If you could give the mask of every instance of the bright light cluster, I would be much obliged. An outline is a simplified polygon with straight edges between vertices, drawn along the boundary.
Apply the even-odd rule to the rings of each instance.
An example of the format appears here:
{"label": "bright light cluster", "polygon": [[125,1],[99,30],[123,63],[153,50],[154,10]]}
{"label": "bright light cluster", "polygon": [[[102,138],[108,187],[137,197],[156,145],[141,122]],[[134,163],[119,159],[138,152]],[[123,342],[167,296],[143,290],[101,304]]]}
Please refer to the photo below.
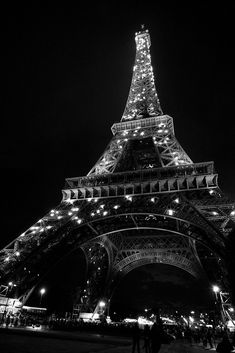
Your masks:
{"label": "bright light cluster", "polygon": [[122,121],[129,120],[138,119],[144,116],[162,115],[162,112],[158,98],[155,87],[154,80],[153,70],[151,65],[150,46],[150,38],[148,32],[144,31],[136,35],[136,55],[135,64],[133,68],[133,73],[132,82],[127,103],[122,119]]}

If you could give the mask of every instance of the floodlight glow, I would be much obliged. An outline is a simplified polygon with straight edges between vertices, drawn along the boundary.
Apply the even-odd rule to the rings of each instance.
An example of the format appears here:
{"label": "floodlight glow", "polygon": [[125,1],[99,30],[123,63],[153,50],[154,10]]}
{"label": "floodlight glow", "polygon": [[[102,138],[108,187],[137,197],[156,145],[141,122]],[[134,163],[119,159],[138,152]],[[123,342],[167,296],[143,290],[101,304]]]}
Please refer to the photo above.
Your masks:
{"label": "floodlight glow", "polygon": [[41,288],[40,291],[41,296],[42,295],[45,294],[46,291],[45,288]]}
{"label": "floodlight glow", "polygon": [[99,304],[100,307],[105,307],[105,305],[106,305],[104,301],[100,301]]}

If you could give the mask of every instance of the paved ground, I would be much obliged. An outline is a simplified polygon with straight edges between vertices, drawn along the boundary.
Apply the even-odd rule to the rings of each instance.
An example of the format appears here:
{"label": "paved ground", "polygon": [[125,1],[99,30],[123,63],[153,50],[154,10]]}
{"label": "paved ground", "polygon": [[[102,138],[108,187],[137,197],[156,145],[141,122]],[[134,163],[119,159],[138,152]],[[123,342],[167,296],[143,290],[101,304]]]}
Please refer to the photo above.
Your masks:
{"label": "paved ground", "polygon": [[[131,341],[125,338],[120,337],[104,336],[96,334],[72,333],[58,331],[50,332],[38,332],[30,330],[20,329],[0,329],[0,352],[7,353],[86,353],[131,353]],[[175,341],[169,345],[163,345],[159,353],[205,353],[205,349],[196,345],[191,346],[185,342],[181,341]],[[143,348],[140,353],[144,353]]]}

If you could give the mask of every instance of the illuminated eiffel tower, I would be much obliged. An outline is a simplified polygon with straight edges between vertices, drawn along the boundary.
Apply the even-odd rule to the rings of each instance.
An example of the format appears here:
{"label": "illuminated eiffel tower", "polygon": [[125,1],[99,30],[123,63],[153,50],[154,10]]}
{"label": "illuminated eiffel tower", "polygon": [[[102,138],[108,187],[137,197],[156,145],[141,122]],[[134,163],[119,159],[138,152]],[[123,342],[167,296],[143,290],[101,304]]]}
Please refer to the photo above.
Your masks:
{"label": "illuminated eiffel tower", "polygon": [[79,248],[83,249],[87,262],[87,278],[81,297],[81,311],[103,313],[108,307],[113,294],[123,276],[137,267],[151,263],[160,263],[176,266],[196,277],[207,275],[210,281],[219,282],[227,291],[226,270],[224,263],[226,237],[234,226],[235,214],[234,203],[224,196],[219,188],[213,162],[193,163],[175,137],[173,119],[168,115],[163,114],[155,87],[150,51],[150,36],[147,30],[143,29],[135,35],[136,47],[136,54],[131,85],[125,109],[121,121],[112,126],[113,137],[98,161],[86,176],[66,179],[62,200],[60,204],[13,241],[0,252],[1,260],[0,270],[2,294],[8,290],[8,281],[16,286],[18,299],[24,304],[43,275],[64,256]]}

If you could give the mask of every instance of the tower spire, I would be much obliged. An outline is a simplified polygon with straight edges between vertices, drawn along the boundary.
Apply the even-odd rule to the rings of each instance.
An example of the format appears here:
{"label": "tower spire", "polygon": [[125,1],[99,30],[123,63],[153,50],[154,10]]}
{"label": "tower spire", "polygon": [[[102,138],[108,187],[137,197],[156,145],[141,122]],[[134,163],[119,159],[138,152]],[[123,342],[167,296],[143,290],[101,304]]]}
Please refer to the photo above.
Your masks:
{"label": "tower spire", "polygon": [[151,64],[150,45],[151,45],[150,36],[148,30],[144,30],[144,25],[141,25],[141,31],[137,32],[135,37],[136,45],[136,52],[135,63],[133,69],[133,73],[131,85],[125,109],[121,121],[137,120],[152,116],[158,116],[163,114],[155,87],[153,71]]}

